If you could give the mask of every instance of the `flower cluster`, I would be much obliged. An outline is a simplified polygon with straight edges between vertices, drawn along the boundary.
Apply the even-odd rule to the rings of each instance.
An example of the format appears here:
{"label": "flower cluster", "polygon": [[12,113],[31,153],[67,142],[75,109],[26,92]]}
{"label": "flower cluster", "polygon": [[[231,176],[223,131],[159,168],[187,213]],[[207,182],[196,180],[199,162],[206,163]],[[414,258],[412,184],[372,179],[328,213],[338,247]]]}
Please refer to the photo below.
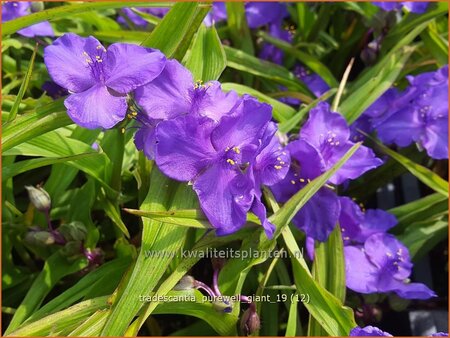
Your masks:
{"label": "flower cluster", "polygon": [[[144,152],[148,158],[154,160],[163,173],[176,180],[190,182],[198,196],[201,207],[219,235],[233,233],[245,224],[247,212],[251,211],[259,217],[267,235],[272,236],[275,227],[266,219],[266,210],[261,201],[261,185],[269,186],[279,182],[287,173],[290,163],[290,156],[281,146],[276,135],[277,127],[272,121],[272,108],[245,94],[241,99],[235,92],[225,93],[217,80],[206,83],[195,82],[190,72],[176,60],[166,60],[162,52],[129,44],[115,43],[106,50],[95,37],[82,38],[74,34],[67,33],[45,49],[44,57],[49,73],[54,81],[71,93],[64,102],[69,115],[76,124],[88,128],[110,128],[124,119],[128,110],[140,125],[135,137],[136,147]],[[129,107],[127,102],[134,96],[134,104]]]}
{"label": "flower cluster", "polygon": [[[21,1],[19,2],[6,2],[1,4],[2,10],[2,22],[10,21],[29,14],[33,11],[36,11],[37,4],[27,1]],[[18,31],[19,34],[26,37],[45,36],[54,36],[53,30],[49,22],[45,21],[24,28]]]}
{"label": "flower cluster", "polygon": [[[358,128],[366,132],[376,130],[381,141],[388,144],[395,144],[401,147],[407,146],[414,142],[425,149],[430,157],[437,159],[448,159],[448,65],[434,72],[429,72],[414,76],[407,76],[410,85],[402,92],[394,88],[387,91],[371,106],[365,112],[355,123],[354,130]],[[358,133],[354,132],[356,138]]]}
{"label": "flower cluster", "polygon": [[[319,176],[333,166],[354,144],[350,139],[350,130],[345,120],[340,114],[330,111],[329,105],[323,101],[310,111],[309,118],[303,126],[300,132],[299,139],[288,144],[286,148],[291,153],[291,165],[285,179],[270,188],[279,202],[285,202],[311,180]],[[338,220],[341,208],[340,199],[331,186],[324,186],[309,200],[293,219],[293,223],[307,234],[307,236],[320,241],[325,241],[334,228]],[[372,150],[364,146],[360,146],[356,153],[330,178],[329,183],[337,185],[343,183],[349,179],[355,179],[367,171],[381,165],[382,161],[376,157]]]}
{"label": "flower cluster", "polygon": [[408,279],[411,273],[412,265],[408,249],[394,236],[386,232],[397,224],[396,217],[382,210],[377,209],[361,210],[360,206],[347,197],[340,197],[341,213],[339,218],[345,246],[344,250],[346,265],[346,283],[348,288],[361,293],[376,293],[395,292],[398,296],[408,299],[427,299],[437,295],[422,283],[410,283]]}

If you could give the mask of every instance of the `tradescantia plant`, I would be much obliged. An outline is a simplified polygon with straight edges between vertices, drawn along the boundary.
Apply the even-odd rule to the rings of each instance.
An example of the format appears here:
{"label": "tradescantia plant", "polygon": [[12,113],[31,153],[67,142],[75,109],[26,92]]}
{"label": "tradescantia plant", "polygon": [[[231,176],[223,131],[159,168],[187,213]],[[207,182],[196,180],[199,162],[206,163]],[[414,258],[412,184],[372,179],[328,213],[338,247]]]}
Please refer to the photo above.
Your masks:
{"label": "tradescantia plant", "polygon": [[[2,2],[2,297],[3,333],[7,336],[58,336],[241,335],[330,336],[445,335],[446,328],[412,332],[407,322],[395,331],[386,319],[400,312],[411,313],[416,309],[445,308],[449,290],[413,268],[425,257],[443,261],[448,225],[448,3],[395,2],[289,3],[279,2],[194,2],[165,3],[135,2]],[[442,276],[445,260],[431,271]]]}

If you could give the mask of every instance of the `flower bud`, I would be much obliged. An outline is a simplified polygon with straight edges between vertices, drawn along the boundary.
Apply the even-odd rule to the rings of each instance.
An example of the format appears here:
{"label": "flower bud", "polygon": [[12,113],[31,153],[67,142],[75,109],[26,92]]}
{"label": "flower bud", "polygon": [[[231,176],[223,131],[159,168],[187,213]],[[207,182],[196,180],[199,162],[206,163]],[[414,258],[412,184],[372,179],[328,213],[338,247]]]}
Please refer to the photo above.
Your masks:
{"label": "flower bud", "polygon": [[182,278],[173,289],[173,290],[177,291],[181,291],[190,290],[194,288],[195,279],[192,276],[186,275],[182,277]]}
{"label": "flower bud", "polygon": [[51,245],[55,243],[55,240],[54,235],[47,231],[29,231],[25,236],[25,241],[29,243],[29,244],[43,246]]}
{"label": "flower bud", "polygon": [[251,303],[249,307],[244,313],[241,319],[240,327],[242,334],[248,336],[253,334],[257,332],[260,328],[260,320],[258,315],[256,311],[256,308],[255,303]]}
{"label": "flower bud", "polygon": [[31,202],[35,207],[38,210],[42,212],[46,212],[50,210],[51,206],[51,199],[48,193],[42,188],[41,187],[25,186],[28,192],[29,198]]}

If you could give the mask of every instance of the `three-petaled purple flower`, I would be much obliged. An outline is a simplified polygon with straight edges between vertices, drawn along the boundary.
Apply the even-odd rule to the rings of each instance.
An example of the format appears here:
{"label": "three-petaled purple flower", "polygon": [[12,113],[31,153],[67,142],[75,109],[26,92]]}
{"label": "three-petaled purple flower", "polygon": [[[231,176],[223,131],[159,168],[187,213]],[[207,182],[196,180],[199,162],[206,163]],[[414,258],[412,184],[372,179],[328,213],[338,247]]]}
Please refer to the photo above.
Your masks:
{"label": "three-petaled purple flower", "polygon": [[[246,221],[246,213],[252,209],[263,217],[261,221],[269,237],[275,228],[265,218],[261,211],[261,204],[254,201],[261,195],[256,190],[261,188],[255,185],[256,180],[271,184],[275,178],[270,175],[282,176],[289,164],[288,158],[277,153],[279,146],[273,152],[273,127],[270,127],[271,109],[269,105],[260,103],[255,99],[245,95],[234,107],[230,113],[224,116],[217,122],[208,117],[190,114],[179,116],[173,119],[161,121],[156,128],[156,142],[155,160],[161,171],[171,178],[182,181],[190,181],[199,198],[200,206],[220,236],[237,231]],[[271,163],[275,155],[276,164]],[[266,167],[271,164],[274,170]],[[275,153],[273,157],[268,154]],[[265,148],[267,153],[262,152]]]}
{"label": "three-petaled purple flower", "polygon": [[437,295],[425,285],[420,283],[410,283],[409,280],[413,264],[411,262],[408,249],[392,235],[380,232],[370,236],[365,240],[364,245],[352,245],[344,247],[344,251],[346,267],[346,283],[347,287],[357,292],[364,293],[377,293],[394,292],[400,297],[408,299],[428,299]]}
{"label": "three-petaled purple flower", "polygon": [[72,120],[79,125],[88,128],[110,128],[125,118],[127,110],[127,94],[157,77],[163,69],[165,64],[165,57],[161,52],[131,44],[116,43],[111,45],[107,50],[95,37],[82,38],[72,33],[68,33],[59,38],[51,45],[44,49],[44,61],[52,80],[71,93],[64,103]]}
{"label": "three-petaled purple flower", "polygon": [[[2,21],[5,22],[30,14],[32,10],[32,6],[31,2],[27,1],[21,1],[19,2],[13,1],[9,2],[1,3],[2,9]],[[45,36],[54,36],[53,29],[48,21],[44,21],[24,28],[19,30],[18,29],[18,33],[26,37]]]}

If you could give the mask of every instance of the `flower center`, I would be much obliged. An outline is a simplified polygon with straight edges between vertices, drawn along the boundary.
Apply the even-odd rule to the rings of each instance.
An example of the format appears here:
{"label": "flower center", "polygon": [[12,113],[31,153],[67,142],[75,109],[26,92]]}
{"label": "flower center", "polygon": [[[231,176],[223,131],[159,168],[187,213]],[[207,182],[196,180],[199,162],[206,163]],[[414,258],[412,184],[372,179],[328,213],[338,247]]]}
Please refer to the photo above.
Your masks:
{"label": "flower center", "polygon": [[98,81],[102,82],[102,84],[105,80],[105,79],[103,71],[103,62],[106,55],[106,50],[102,45],[98,45],[96,48],[96,52],[92,54],[91,52],[91,54],[85,51],[82,53],[86,63],[90,69],[91,71],[92,76]]}

